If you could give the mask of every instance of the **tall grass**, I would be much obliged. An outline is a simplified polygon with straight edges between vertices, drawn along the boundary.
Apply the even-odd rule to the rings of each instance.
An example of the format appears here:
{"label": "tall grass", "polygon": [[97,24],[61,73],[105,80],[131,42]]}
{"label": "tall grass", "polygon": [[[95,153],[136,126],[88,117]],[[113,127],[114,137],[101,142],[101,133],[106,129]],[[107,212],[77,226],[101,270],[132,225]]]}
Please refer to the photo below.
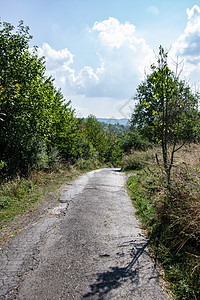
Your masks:
{"label": "tall grass", "polygon": [[[128,186],[134,203],[137,209],[137,214],[141,219],[148,232],[151,250],[162,265],[165,271],[166,278],[171,284],[171,288],[178,299],[200,299],[200,145],[188,146],[176,153],[175,162],[173,168],[171,186],[167,186],[166,176],[163,171],[162,166],[158,166],[155,159],[149,158],[146,163],[143,169],[135,171],[134,176],[129,177]],[[159,148],[156,151],[159,157]]]}
{"label": "tall grass", "polygon": [[144,168],[153,157],[154,155],[154,150],[150,149],[151,150],[143,151],[130,151],[132,152],[128,155],[126,155],[123,157],[121,165],[122,165],[122,171],[135,170],[139,170]]}

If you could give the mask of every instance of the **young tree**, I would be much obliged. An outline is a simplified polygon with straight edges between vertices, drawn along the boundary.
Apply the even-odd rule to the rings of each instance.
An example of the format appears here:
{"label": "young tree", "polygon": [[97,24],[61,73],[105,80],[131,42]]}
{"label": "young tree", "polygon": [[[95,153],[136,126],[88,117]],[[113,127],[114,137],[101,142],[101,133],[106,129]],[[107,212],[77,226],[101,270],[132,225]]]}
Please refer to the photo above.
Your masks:
{"label": "young tree", "polygon": [[185,81],[179,79],[174,72],[169,69],[167,61],[167,53],[165,53],[163,48],[160,46],[157,66],[151,65],[152,73],[148,75],[146,81],[139,85],[135,98],[138,102],[132,115],[131,122],[132,128],[137,128],[144,136],[149,137],[151,141],[156,142],[161,144],[162,150],[163,163],[167,176],[168,185],[170,184],[171,170],[174,159],[174,153],[180,149],[186,142],[195,141],[197,129],[197,122],[199,125],[198,110],[198,102],[199,96],[197,92],[195,95]]}

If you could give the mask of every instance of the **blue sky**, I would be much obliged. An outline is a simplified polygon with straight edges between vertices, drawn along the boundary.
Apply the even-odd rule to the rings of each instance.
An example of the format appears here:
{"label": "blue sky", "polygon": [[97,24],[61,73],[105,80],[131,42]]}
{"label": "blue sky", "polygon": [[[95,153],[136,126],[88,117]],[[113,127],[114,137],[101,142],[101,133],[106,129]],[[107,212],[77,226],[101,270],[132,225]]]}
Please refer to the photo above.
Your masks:
{"label": "blue sky", "polygon": [[169,55],[169,63],[173,70],[172,60],[176,60],[178,55],[180,61],[184,58],[184,66],[181,76],[187,80],[191,86],[200,87],[200,1],[187,0],[83,0],[0,0],[0,14],[1,20],[17,25],[19,20],[23,20],[25,24],[29,26],[33,39],[30,46],[37,45],[39,49],[39,54],[46,56],[47,75],[52,75],[55,79],[55,83],[62,91],[66,100],[72,100],[72,105],[76,110],[76,115],[85,117],[91,113],[99,117],[112,117],[117,118],[130,117],[134,104],[131,98],[134,94],[138,85],[144,78],[150,64],[156,62],[155,54],[160,44],[167,49],[171,48]]}

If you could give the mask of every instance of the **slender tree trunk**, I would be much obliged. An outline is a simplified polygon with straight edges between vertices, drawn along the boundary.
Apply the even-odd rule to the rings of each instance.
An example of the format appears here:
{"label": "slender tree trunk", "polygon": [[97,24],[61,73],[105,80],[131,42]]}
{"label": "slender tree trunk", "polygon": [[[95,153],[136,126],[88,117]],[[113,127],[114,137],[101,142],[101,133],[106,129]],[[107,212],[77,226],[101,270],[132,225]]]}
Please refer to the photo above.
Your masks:
{"label": "slender tree trunk", "polygon": [[167,147],[166,130],[166,111],[165,111],[166,109],[164,93],[164,89],[163,88],[164,82],[162,82],[162,93],[161,97],[162,105],[162,150],[164,166],[165,171],[167,172],[167,167],[168,163],[167,158]]}

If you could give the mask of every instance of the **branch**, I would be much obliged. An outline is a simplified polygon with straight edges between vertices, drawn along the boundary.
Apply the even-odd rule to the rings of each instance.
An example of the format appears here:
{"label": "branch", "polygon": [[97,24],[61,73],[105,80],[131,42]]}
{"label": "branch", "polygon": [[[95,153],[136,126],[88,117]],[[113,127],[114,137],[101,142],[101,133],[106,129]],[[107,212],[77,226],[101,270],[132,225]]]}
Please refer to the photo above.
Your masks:
{"label": "branch", "polygon": [[187,141],[184,141],[182,145],[173,151],[175,152],[179,150],[184,146]]}
{"label": "branch", "polygon": [[[180,63],[178,60],[178,55],[177,57],[177,61],[175,62],[172,58],[172,62],[174,66],[175,65],[176,70],[175,74],[177,78],[180,77],[181,72],[182,73],[184,65],[184,59],[182,59]],[[178,70],[181,65],[182,65],[182,66],[179,73],[178,74]]]}

